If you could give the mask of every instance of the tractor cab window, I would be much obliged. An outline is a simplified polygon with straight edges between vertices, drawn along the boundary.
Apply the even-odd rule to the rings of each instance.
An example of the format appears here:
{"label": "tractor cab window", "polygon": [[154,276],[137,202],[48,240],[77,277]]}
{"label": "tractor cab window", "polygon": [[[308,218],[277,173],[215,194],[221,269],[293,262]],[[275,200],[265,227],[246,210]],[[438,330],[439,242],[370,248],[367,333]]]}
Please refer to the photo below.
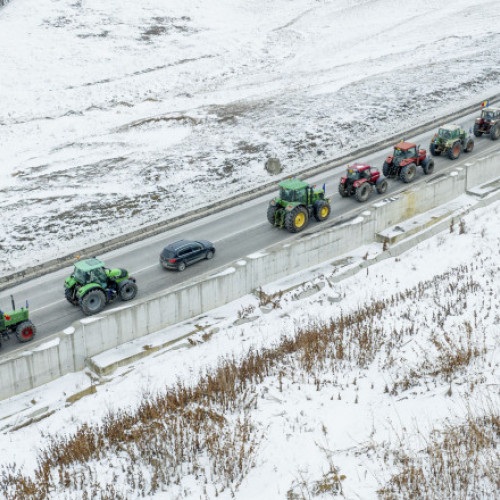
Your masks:
{"label": "tractor cab window", "polygon": [[440,129],[439,132],[439,136],[444,139],[447,140],[451,139],[452,137],[452,133],[450,130],[444,129]]}
{"label": "tractor cab window", "polygon": [[285,201],[290,202],[298,202],[305,203],[306,199],[306,193],[305,188],[298,190],[293,190],[282,188],[280,188],[280,198]]}
{"label": "tractor cab window", "polygon": [[359,178],[359,170],[349,168],[347,171],[347,178],[351,180],[358,180]]}
{"label": "tractor cab window", "polygon": [[75,268],[74,272],[74,276],[75,280],[81,284],[85,284],[89,282],[90,281],[90,277],[88,273],[81,270],[82,269]]}
{"label": "tractor cab window", "polygon": [[406,158],[411,158],[415,153],[415,148],[411,148],[407,150],[402,150],[398,148],[397,147],[394,151],[394,156],[397,158],[405,159]]}
{"label": "tractor cab window", "polygon": [[90,273],[90,276],[91,282],[101,284],[106,283],[107,279],[107,277],[103,268],[95,268],[97,269],[93,269]]}
{"label": "tractor cab window", "polygon": [[369,168],[365,169],[362,173],[362,177],[366,179],[370,179],[371,177],[371,173]]}
{"label": "tractor cab window", "polygon": [[484,118],[486,120],[491,120],[495,118],[495,114],[493,111],[487,110],[483,110],[482,113],[482,118]]}

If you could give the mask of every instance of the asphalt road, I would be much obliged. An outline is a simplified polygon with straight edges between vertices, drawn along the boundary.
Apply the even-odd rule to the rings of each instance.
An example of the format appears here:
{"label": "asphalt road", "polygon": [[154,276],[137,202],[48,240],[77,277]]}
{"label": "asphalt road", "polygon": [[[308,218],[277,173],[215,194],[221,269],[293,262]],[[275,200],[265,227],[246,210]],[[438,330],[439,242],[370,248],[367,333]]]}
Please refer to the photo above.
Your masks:
{"label": "asphalt road", "polygon": [[[268,246],[298,236],[272,226],[267,221],[266,214],[269,201],[273,195],[268,195],[204,218],[202,209],[199,220],[114,251],[98,256],[110,267],[125,267],[137,280],[139,291],[137,298],[144,297],[192,279],[201,274],[224,265]],[[37,328],[37,334],[33,342],[21,345],[13,335],[9,341],[3,341],[1,355],[12,354],[19,349],[29,349],[38,341],[69,326],[76,320],[85,317],[80,309],[71,305],[64,299],[63,280],[72,273],[72,268],[67,268],[41,277],[0,292],[0,307],[4,310],[10,310],[10,294],[14,295],[18,306],[23,305],[25,300],[29,299],[31,318]],[[410,184],[404,184],[400,180],[390,179],[387,192],[381,196],[374,191],[367,202],[359,203],[353,198],[340,198],[337,188],[339,180],[345,169],[344,165],[307,180],[319,186],[326,184],[326,195],[331,199],[332,211],[330,218],[354,216],[368,207],[370,203],[410,188],[433,177],[500,148],[500,141],[491,141],[488,135],[475,139],[475,148],[470,154],[462,154],[458,160],[452,161],[447,158],[436,157],[434,173],[426,177],[420,167],[414,181]],[[182,272],[164,270],[158,263],[159,253],[168,242],[183,239],[205,239],[213,242],[217,250],[215,257],[209,261],[201,261]],[[381,170],[383,162],[391,150],[385,149],[376,153],[359,158],[358,162],[368,164]],[[414,137],[406,137],[406,141],[415,142],[427,150],[433,131]],[[456,121],[467,130],[473,125],[475,114]],[[320,228],[322,224],[312,220],[308,229]],[[106,307],[110,309],[124,304],[118,300]]]}

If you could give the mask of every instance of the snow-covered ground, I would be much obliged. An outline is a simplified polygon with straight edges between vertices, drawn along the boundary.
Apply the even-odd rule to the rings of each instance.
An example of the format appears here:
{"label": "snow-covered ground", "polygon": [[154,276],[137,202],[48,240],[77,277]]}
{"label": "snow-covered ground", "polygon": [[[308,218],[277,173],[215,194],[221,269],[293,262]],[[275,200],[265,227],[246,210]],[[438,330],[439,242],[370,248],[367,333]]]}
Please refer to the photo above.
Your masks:
{"label": "snow-covered ground", "polygon": [[[335,285],[331,279],[340,271],[327,264],[294,278],[325,285],[310,297],[299,298],[300,289],[275,296],[276,308],[264,313],[253,294],[186,323],[208,329],[217,326],[218,332],[193,335],[187,347],[160,351],[119,370],[94,388],[94,393],[68,404],[66,398],[89,385],[85,374],[72,375],[0,404],[0,493],[9,482],[8,473],[32,476],[39,462],[40,479],[24,483],[39,494],[47,483],[51,488],[48,499],[110,498],[279,500],[329,498],[341,491],[348,499],[488,499],[500,497],[500,380],[499,273],[500,201],[468,215],[447,230],[401,255],[376,264]],[[381,246],[375,243],[350,255],[353,260],[373,257]],[[28,413],[49,414],[41,421],[25,426]],[[281,287],[278,282],[263,289],[270,296]],[[156,395],[167,391],[170,396],[155,406]],[[132,415],[121,422],[120,411]],[[78,439],[65,441],[78,430]],[[83,464],[75,459],[86,455]]]}
{"label": "snow-covered ground", "polygon": [[158,216],[179,214],[214,199],[268,181],[263,165],[268,156],[279,156],[287,172],[297,170],[480,99],[500,90],[500,12],[496,0],[455,0],[452,4],[427,0],[193,0],[123,2],[119,0],[15,0],[0,9],[0,135],[0,206],[3,229],[0,233],[0,275],[60,255],[157,220]]}

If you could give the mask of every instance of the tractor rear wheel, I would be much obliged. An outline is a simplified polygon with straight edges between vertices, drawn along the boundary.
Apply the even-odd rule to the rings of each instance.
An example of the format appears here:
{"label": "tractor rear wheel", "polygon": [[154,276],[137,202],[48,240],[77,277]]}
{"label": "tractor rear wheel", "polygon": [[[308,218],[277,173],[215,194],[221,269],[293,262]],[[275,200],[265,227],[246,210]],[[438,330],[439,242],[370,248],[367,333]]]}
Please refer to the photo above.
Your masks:
{"label": "tractor rear wheel", "polygon": [[118,292],[119,296],[122,301],[128,301],[134,299],[137,293],[138,289],[137,284],[130,280],[126,280],[125,282],[121,283]]}
{"label": "tractor rear wheel", "polygon": [[434,169],[434,160],[430,158],[427,158],[425,162],[422,166],[423,166],[423,170],[425,175],[431,175]]}
{"label": "tractor rear wheel", "polygon": [[65,297],[68,302],[74,306],[78,306],[78,302],[73,298],[74,296],[74,287],[70,288],[65,288]]}
{"label": "tractor rear wheel", "polygon": [[441,152],[441,151],[436,149],[434,142],[431,142],[429,147],[430,151],[433,156],[440,156]]}
{"label": "tractor rear wheel", "polygon": [[275,218],[278,207],[276,206],[269,205],[267,212],[267,218],[270,224],[275,225]]}
{"label": "tractor rear wheel", "polygon": [[367,182],[363,182],[362,184],[357,187],[355,193],[355,197],[358,202],[363,202],[367,200],[371,192],[371,185]]}
{"label": "tractor rear wheel", "polygon": [[308,221],[308,213],[306,209],[302,206],[298,206],[286,214],[285,219],[285,227],[289,232],[294,233],[299,232],[304,229],[307,225]]}
{"label": "tractor rear wheel", "polygon": [[402,168],[400,175],[401,180],[406,183],[410,183],[414,178],[416,174],[416,165],[413,163],[411,163]]}
{"label": "tractor rear wheel", "polygon": [[19,342],[26,342],[31,341],[36,332],[36,328],[34,324],[29,320],[17,324],[16,331],[16,336]]}
{"label": "tractor rear wheel", "polygon": [[103,291],[98,288],[94,288],[85,294],[80,301],[80,306],[85,315],[92,315],[98,313],[105,307],[106,303],[106,297]]}
{"label": "tractor rear wheel", "polygon": [[379,194],[383,194],[387,191],[388,185],[388,183],[386,179],[384,178],[379,178],[376,182],[376,189]]}
{"label": "tractor rear wheel", "polygon": [[387,177],[390,175],[391,165],[386,161],[384,161],[383,168],[383,174],[386,178]]}
{"label": "tractor rear wheel", "polygon": [[341,197],[348,197],[349,195],[349,193],[347,189],[346,190],[346,185],[343,183],[339,183],[338,190]]}
{"label": "tractor rear wheel", "polygon": [[484,133],[479,130],[479,124],[475,123],[477,124],[474,125],[473,132],[476,137],[481,137],[483,134]]}
{"label": "tractor rear wheel", "polygon": [[472,152],[472,151],[474,148],[474,140],[471,138],[469,138],[466,142],[465,149],[464,147],[464,152],[467,153]]}
{"label": "tractor rear wheel", "polygon": [[330,204],[327,201],[323,200],[319,200],[315,202],[314,207],[314,216],[316,220],[320,222],[326,220],[330,214],[331,210]]}
{"label": "tractor rear wheel", "polygon": [[462,149],[462,147],[460,141],[456,141],[448,150],[447,154],[449,159],[454,160],[454,159],[458,159],[461,153]]}
{"label": "tractor rear wheel", "polygon": [[491,140],[497,140],[500,136],[500,124],[497,124],[490,129],[490,134]]}

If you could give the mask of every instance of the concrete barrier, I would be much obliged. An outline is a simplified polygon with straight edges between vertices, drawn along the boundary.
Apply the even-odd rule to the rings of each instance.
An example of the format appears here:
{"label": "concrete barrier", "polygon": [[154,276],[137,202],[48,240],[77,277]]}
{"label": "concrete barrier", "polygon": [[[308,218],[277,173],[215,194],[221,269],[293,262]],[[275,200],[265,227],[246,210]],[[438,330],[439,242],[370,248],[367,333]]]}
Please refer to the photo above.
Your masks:
{"label": "concrete barrier", "polygon": [[436,176],[408,191],[367,206],[362,214],[351,221],[336,225],[311,234],[303,234],[291,242],[277,244],[257,253],[236,261],[214,273],[209,273],[197,279],[107,312],[95,317],[85,318],[76,322],[69,328],[45,341],[41,341],[29,346],[30,350],[0,360],[0,400],[53,380],[67,373],[84,369],[89,358],[125,343],[203,313],[246,295],[262,285],[278,280],[290,274],[336,258],[366,244],[376,241],[377,233],[400,222],[449,202],[464,194],[477,184],[490,182],[500,177],[500,151],[441,176]]}

